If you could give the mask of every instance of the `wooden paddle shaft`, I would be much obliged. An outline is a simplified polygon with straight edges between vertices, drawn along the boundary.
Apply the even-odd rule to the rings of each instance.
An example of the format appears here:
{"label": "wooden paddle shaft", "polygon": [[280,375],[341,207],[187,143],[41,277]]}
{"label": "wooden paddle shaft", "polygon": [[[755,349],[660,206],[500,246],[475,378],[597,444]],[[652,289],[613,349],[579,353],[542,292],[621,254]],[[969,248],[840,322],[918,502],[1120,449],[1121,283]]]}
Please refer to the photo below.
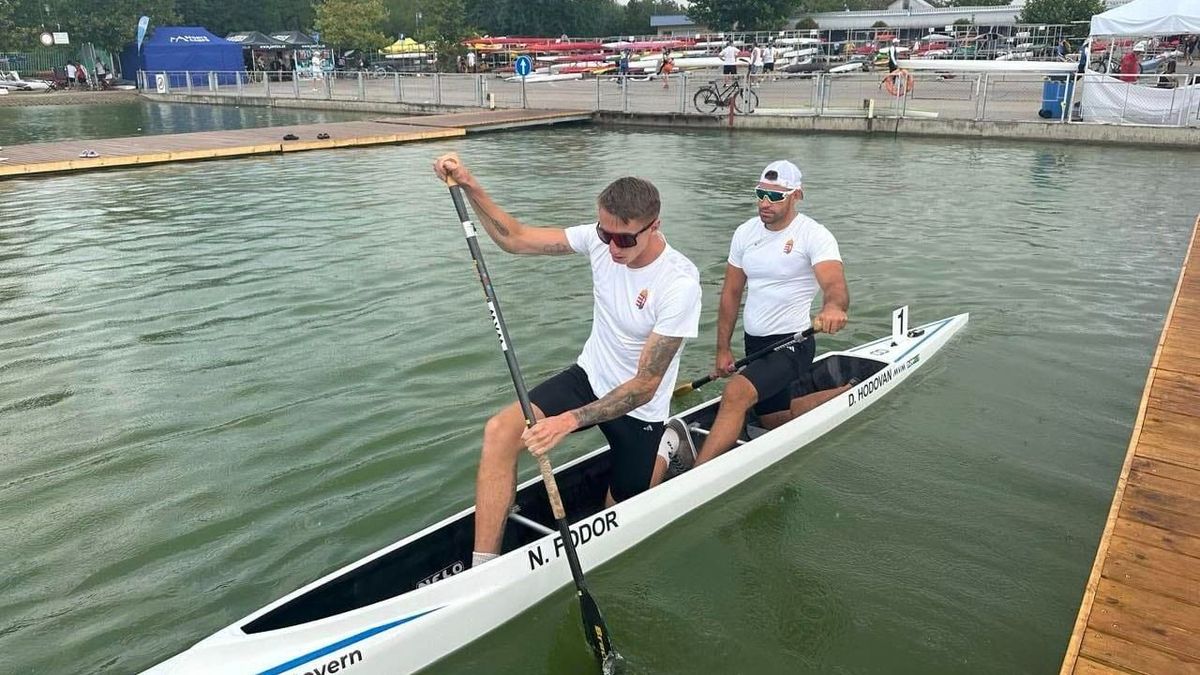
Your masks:
{"label": "wooden paddle shaft", "polygon": [[537,461],[545,486],[554,517],[558,520],[565,520],[566,516],[565,511],[549,459],[544,454],[537,456]]}
{"label": "wooden paddle shaft", "polygon": [[[534,411],[507,329],[490,277],[475,235],[475,229],[469,218],[460,186],[448,174],[446,179],[471,252],[501,346],[527,427],[532,427],[536,420]],[[563,530],[567,530],[566,515],[555,477],[548,457],[541,454],[538,458],[539,467],[554,516]],[[568,538],[564,546],[578,585],[583,588],[582,575],[573,545]]]}

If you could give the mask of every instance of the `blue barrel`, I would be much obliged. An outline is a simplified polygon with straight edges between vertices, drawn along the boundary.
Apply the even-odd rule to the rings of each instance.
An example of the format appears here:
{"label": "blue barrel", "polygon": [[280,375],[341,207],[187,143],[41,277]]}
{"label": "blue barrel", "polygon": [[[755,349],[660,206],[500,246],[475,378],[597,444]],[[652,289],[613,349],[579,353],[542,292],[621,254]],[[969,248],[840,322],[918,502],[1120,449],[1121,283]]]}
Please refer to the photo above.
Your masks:
{"label": "blue barrel", "polygon": [[1069,100],[1073,84],[1067,75],[1057,75],[1048,77],[1044,80],[1039,116],[1048,119],[1061,119],[1065,109],[1064,102]]}

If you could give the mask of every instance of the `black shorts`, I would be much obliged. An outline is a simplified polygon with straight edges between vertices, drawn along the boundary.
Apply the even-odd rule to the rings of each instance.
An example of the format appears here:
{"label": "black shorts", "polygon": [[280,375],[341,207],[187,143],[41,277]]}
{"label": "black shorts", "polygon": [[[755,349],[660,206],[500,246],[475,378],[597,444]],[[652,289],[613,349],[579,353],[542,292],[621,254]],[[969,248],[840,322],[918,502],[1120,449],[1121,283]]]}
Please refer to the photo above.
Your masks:
{"label": "black shorts", "polygon": [[723,74],[728,75],[737,75],[737,65],[723,65]]}
{"label": "black shorts", "polygon": [[[810,372],[815,352],[815,340],[811,336],[801,342],[751,362],[741,373],[754,386],[759,398],[753,409],[760,415],[788,410],[793,397],[813,391]],[[759,337],[744,334],[745,354],[750,354],[787,339],[792,335],[786,334]]]}
{"label": "black shorts", "polygon": [[764,72],[770,72],[774,71],[774,62],[767,62],[769,63],[764,63],[763,68]]}
{"label": "black shorts", "polygon": [[[597,425],[609,443],[612,462],[611,493],[616,501],[625,500],[647,489],[665,426],[663,422],[649,422],[626,415]],[[529,392],[531,401],[547,416],[553,416],[597,401],[585,371],[576,363],[565,370],[544,381]]]}

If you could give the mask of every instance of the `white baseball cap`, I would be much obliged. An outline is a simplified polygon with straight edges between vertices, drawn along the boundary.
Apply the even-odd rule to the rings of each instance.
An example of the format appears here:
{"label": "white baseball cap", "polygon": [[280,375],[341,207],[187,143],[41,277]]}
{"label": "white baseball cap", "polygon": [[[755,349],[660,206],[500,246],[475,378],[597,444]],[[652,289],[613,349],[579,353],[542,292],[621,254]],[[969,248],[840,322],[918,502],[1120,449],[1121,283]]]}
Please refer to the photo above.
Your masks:
{"label": "white baseball cap", "polygon": [[770,163],[763,171],[758,182],[778,185],[790,190],[802,188],[802,171],[790,161],[780,160]]}

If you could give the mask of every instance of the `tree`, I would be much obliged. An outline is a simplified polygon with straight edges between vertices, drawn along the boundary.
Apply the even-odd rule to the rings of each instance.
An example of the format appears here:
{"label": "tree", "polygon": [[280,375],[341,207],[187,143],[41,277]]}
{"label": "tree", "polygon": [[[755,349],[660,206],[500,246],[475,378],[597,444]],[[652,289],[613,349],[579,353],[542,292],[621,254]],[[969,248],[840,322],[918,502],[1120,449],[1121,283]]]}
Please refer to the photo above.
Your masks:
{"label": "tree", "polygon": [[218,35],[227,35],[235,31],[260,30],[267,33],[279,30],[297,30],[304,31],[312,27],[314,10],[311,0],[256,0],[252,2],[232,2],[228,0],[174,0],[175,8],[184,25],[203,26]]}
{"label": "tree", "polygon": [[651,32],[650,23],[650,17],[656,15],[670,15],[685,14],[686,10],[678,4],[670,0],[629,0],[625,6],[620,30],[616,31],[616,34],[629,35],[637,35]]}
{"label": "tree", "polygon": [[697,23],[716,30],[729,30],[734,29],[746,31],[769,30],[777,30],[784,26],[798,8],[799,0],[693,0],[687,11],[688,16]]}
{"label": "tree", "polygon": [[811,17],[804,17],[795,24],[795,29],[800,30],[814,30],[819,28],[818,23]]}
{"label": "tree", "polygon": [[878,20],[871,25],[872,28],[887,28],[888,24],[882,20]]}
{"label": "tree", "polygon": [[891,4],[892,0],[799,0],[797,11],[792,15],[797,16],[828,12],[856,11],[878,9],[885,9]]}
{"label": "tree", "polygon": [[392,42],[382,30],[387,19],[387,10],[383,4],[383,0],[322,0],[315,7],[317,29],[321,32],[321,38],[324,43],[344,48],[353,48],[372,54]]}
{"label": "tree", "polygon": [[179,20],[173,0],[43,0],[46,16],[45,24],[69,32],[72,43],[91,42],[103,48],[116,51],[135,39],[136,26],[140,17],[144,15],[150,16],[152,25],[173,25]]}
{"label": "tree", "polygon": [[[601,36],[649,32],[649,13],[642,15],[653,2],[630,2],[631,8],[623,8],[613,0],[467,0],[467,22],[486,33],[494,35],[527,35],[556,36],[564,34],[575,36]],[[669,8],[666,12],[656,10],[654,13],[681,13],[673,4],[658,2],[659,6]]]}
{"label": "tree", "polygon": [[1029,0],[1024,6],[1018,18],[1018,23],[1035,24],[1069,24],[1076,21],[1089,21],[1093,15],[1105,12],[1105,5],[1103,0]]}
{"label": "tree", "polygon": [[18,27],[16,21],[16,3],[12,0],[0,0],[0,49],[7,50],[16,50],[18,47],[16,37],[16,32]]}
{"label": "tree", "polygon": [[416,17],[421,11],[421,0],[385,0],[385,6],[388,11],[388,18],[385,24],[384,30],[391,37],[397,37],[402,34],[408,36],[413,36],[417,34],[418,23]]}
{"label": "tree", "polygon": [[471,30],[467,24],[464,0],[426,0],[422,6],[422,21],[418,39],[427,43],[434,43],[437,54],[437,65],[439,70],[450,71],[454,70],[457,63],[457,57],[467,52],[462,40],[477,31]]}

